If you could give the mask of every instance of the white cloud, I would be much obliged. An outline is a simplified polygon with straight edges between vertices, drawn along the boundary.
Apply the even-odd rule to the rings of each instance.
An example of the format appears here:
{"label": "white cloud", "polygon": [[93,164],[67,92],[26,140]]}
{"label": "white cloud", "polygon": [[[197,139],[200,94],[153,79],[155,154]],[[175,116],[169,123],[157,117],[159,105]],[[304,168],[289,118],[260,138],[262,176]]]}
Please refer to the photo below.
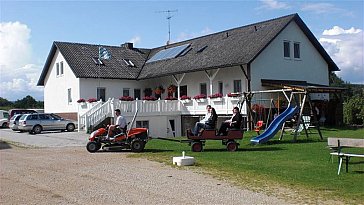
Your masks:
{"label": "white cloud", "polygon": [[186,40],[197,37],[207,35],[213,33],[213,31],[209,28],[208,27],[204,28],[202,31],[195,33],[193,33],[183,32],[179,34],[176,40],[176,42],[178,42]]}
{"label": "white cloud", "polygon": [[301,6],[301,10],[304,11],[313,12],[317,14],[330,13],[332,13],[344,11],[343,9],[337,8],[334,4],[328,3],[306,3],[308,4],[304,4]]}
{"label": "white cloud", "polygon": [[1,73],[0,82],[0,96],[9,100],[14,100],[21,99],[27,95],[30,95],[39,100],[43,99],[43,88],[36,86],[41,70],[40,66],[31,63],[32,60],[31,45],[29,41],[31,31],[26,25],[19,22],[4,22],[0,24],[0,75]]}
{"label": "white cloud", "polygon": [[141,41],[141,37],[139,36],[134,36],[133,38],[128,41],[132,43],[135,45],[139,44]]}
{"label": "white cloud", "polygon": [[332,29],[324,30],[323,35],[327,35],[332,36],[332,35],[349,34],[354,34],[362,32],[362,30],[360,29],[356,29],[353,27],[349,28],[351,29],[346,30],[338,26],[334,26]]}
{"label": "white cloud", "polygon": [[322,34],[323,36],[319,40],[326,50],[336,63],[341,70],[341,71],[337,73],[344,81],[348,81],[352,83],[360,83],[364,84],[364,78],[363,55],[364,57],[363,48],[364,50],[363,41],[363,31],[360,29],[351,28],[346,30],[335,25],[332,29],[324,30]]}
{"label": "white cloud", "polygon": [[261,0],[259,1],[263,3],[263,6],[259,7],[259,9],[267,9],[271,10],[284,9],[288,9],[291,7],[286,3],[280,2],[276,0]]}

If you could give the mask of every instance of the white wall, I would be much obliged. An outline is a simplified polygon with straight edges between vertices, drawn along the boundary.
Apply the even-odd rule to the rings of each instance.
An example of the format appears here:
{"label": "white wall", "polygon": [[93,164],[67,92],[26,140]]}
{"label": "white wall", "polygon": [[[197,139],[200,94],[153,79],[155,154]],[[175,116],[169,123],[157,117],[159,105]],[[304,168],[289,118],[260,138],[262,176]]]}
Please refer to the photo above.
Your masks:
{"label": "white wall", "polygon": [[[61,53],[57,50],[52,61],[48,72],[45,78],[44,87],[44,111],[47,112],[60,113],[64,113],[77,112],[78,106],[77,101],[79,98],[79,88],[78,90],[79,80],[75,76],[67,63]],[[56,76],[56,63],[61,63],[59,62],[63,62],[64,75]],[[68,101],[68,88],[71,88],[72,97],[72,101],[70,104]]]}
{"label": "white wall", "polygon": [[[228,68],[221,68],[213,81],[213,94],[218,93],[218,83],[219,81],[223,82],[223,94],[225,95],[233,91],[234,87],[233,80],[241,80],[242,87],[242,91],[246,91],[246,79],[240,67],[230,67]],[[204,71],[200,71],[198,72],[188,73],[187,72],[180,85],[182,86],[187,85],[187,91],[188,95],[192,98],[200,93],[200,83],[206,83],[207,87],[207,95],[210,95],[210,83],[209,79]],[[178,85],[177,84],[171,75],[167,77],[160,78],[144,80],[144,85],[153,89],[159,85],[162,85],[166,90],[170,84]],[[162,96],[162,100],[163,99],[168,96],[166,91]],[[144,96],[144,93],[141,94]]]}
{"label": "white wall", "polygon": [[[264,90],[261,84],[261,79],[293,80],[298,80],[325,85],[329,85],[329,76],[328,65],[319,53],[300,29],[295,22],[291,22],[271,43],[251,64],[251,78],[252,76],[251,87],[252,90]],[[283,55],[283,43],[285,39],[291,42],[291,59],[285,59]],[[297,60],[293,58],[293,42],[300,42],[300,47],[301,59]]]}

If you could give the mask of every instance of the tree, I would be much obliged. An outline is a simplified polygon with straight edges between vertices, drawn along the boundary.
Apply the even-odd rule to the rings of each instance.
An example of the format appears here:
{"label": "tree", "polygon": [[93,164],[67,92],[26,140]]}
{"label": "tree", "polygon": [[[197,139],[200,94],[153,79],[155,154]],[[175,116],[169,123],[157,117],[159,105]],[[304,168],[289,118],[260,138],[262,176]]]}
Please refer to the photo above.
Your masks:
{"label": "tree", "polygon": [[27,96],[20,100],[15,101],[14,106],[14,107],[19,108],[29,109],[30,108],[42,108],[43,106],[40,107],[40,106],[42,103],[37,102],[34,98],[28,95],[29,96]]}
{"label": "tree", "polygon": [[0,107],[2,107],[11,106],[13,103],[4,98],[0,97]]}

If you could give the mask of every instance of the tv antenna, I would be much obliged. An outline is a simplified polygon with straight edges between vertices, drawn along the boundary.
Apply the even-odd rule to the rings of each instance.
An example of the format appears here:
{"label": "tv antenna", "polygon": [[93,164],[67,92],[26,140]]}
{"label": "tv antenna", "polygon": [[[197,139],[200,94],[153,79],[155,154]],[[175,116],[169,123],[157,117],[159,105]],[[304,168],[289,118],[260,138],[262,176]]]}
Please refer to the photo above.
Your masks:
{"label": "tv antenna", "polygon": [[165,10],[161,11],[157,11],[157,13],[167,13],[167,17],[166,18],[168,21],[168,42],[167,42],[169,45],[171,33],[170,28],[170,21],[173,16],[172,14],[171,16],[171,13],[178,12],[178,10]]}

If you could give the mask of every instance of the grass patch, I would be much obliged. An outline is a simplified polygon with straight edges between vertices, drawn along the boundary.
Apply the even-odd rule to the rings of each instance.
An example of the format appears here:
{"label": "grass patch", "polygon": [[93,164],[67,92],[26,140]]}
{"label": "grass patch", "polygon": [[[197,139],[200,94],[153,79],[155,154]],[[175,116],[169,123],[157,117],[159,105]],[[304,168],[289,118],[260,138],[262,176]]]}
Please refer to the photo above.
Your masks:
{"label": "grass patch", "polygon": [[[354,158],[350,159],[349,174],[343,170],[339,176],[337,174],[337,158],[334,156],[334,163],[331,162],[328,148],[327,147],[327,137],[339,137],[364,138],[364,129],[351,130],[347,129],[326,128],[322,129],[324,140],[320,141],[318,134],[310,134],[308,140],[304,134],[298,137],[298,142],[292,143],[293,136],[288,134],[284,136],[283,140],[279,141],[277,136],[271,140],[267,144],[259,145],[250,145],[250,138],[256,134],[254,132],[244,132],[244,139],[240,141],[240,146],[238,151],[229,153],[220,141],[207,141],[203,152],[199,153],[191,152],[189,144],[158,140],[152,140],[147,143],[145,152],[131,156],[138,157],[143,157],[152,160],[164,163],[171,164],[173,156],[181,156],[181,151],[187,151],[187,155],[195,157],[197,161],[196,166],[191,168],[212,175],[220,179],[227,180],[234,184],[256,191],[260,191],[280,197],[294,199],[295,201],[309,203],[317,203],[319,199],[324,201],[335,200],[342,200],[346,203],[352,203],[356,204],[364,202],[364,162],[362,158]],[[364,152],[359,149],[350,151]]]}

